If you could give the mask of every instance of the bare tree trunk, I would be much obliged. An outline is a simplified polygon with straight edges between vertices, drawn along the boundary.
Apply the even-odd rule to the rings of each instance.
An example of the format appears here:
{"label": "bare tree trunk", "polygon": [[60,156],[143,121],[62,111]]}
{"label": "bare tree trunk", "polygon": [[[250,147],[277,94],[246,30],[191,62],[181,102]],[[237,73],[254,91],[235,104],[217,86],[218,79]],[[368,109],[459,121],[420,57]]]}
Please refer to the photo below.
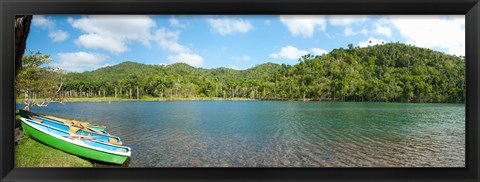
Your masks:
{"label": "bare tree trunk", "polygon": [[30,99],[29,92],[30,91],[26,90],[24,92],[24,104],[25,102],[24,110],[25,110],[29,111],[31,108],[31,103]]}

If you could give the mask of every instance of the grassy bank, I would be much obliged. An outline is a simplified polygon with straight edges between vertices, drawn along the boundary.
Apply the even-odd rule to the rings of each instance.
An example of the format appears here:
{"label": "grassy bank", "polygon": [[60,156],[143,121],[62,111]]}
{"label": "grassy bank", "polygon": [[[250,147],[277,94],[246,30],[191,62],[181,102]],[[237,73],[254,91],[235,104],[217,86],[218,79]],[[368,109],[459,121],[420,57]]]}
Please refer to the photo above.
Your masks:
{"label": "grassy bank", "polygon": [[93,163],[87,160],[81,158],[50,147],[43,144],[26,136],[24,136],[15,147],[15,166],[18,167],[93,167]]}
{"label": "grassy bank", "polygon": [[[239,98],[228,98],[206,97],[166,97],[168,98],[162,97],[145,97],[138,99],[119,98],[111,97],[91,97],[87,98],[65,98],[63,102],[107,102],[112,101],[110,102],[123,101],[186,101],[207,100],[237,100],[235,101],[243,100],[247,101],[248,100],[255,100],[257,99]],[[16,99],[16,103],[20,104],[24,103],[24,99]],[[39,103],[42,100],[38,99]]]}
{"label": "grassy bank", "polygon": [[[307,98],[293,99],[254,99],[237,97],[233,98],[206,97],[143,97],[139,99],[118,98],[112,97],[86,97],[84,98],[65,98],[62,102],[121,102],[130,101],[128,102],[145,101],[159,102],[166,101],[203,101],[201,100],[210,101],[256,101],[260,100],[269,101],[304,101],[327,102],[367,102],[390,103],[445,103],[443,102],[419,102],[407,101],[403,102],[393,101],[388,102],[382,101],[344,101],[337,99],[336,100],[330,99]],[[16,101],[17,104],[23,104],[24,100],[21,98],[17,98]],[[454,104],[462,104],[460,101],[460,103],[452,102]],[[43,100],[37,99],[39,103]]]}
{"label": "grassy bank", "polygon": [[[43,144],[25,135],[24,134],[15,147],[15,166],[18,167],[92,167],[95,165],[93,163],[87,160],[81,158],[77,156],[66,153]],[[17,123],[20,123],[20,116],[16,115]]]}

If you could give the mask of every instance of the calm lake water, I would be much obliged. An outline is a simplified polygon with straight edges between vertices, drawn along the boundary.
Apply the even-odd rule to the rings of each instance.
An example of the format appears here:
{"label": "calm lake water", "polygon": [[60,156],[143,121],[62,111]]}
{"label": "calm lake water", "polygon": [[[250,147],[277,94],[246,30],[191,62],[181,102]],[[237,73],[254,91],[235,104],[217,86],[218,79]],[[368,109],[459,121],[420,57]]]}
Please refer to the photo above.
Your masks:
{"label": "calm lake water", "polygon": [[33,111],[43,113],[84,120],[97,124],[107,125],[107,131],[120,137],[125,145],[132,148],[130,167],[189,167],[193,166],[206,167],[331,167],[465,167],[465,108],[463,104],[361,103],[335,102],[243,101],[174,101],[170,102],[102,102],[52,103],[46,108],[34,108]]}

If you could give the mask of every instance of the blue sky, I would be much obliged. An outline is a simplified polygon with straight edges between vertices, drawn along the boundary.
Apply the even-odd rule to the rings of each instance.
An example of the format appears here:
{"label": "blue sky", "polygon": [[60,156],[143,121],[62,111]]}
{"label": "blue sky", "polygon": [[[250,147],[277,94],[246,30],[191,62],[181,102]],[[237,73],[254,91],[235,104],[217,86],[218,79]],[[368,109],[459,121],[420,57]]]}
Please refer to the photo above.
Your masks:
{"label": "blue sky", "polygon": [[266,62],[296,64],[301,56],[307,54],[321,55],[330,52],[333,48],[345,47],[351,42],[354,46],[364,47],[385,42],[400,42],[428,48],[455,55],[465,55],[465,25],[464,16],[300,16],[166,16],[121,16],[117,15],[107,16],[79,16],[60,15],[50,16],[34,15],[27,43],[27,50],[40,51],[53,57],[49,65],[71,72],[83,72],[117,64],[126,61],[132,61],[147,64],[170,64],[178,62],[184,62],[195,67],[210,68],[226,67],[236,69],[247,69]]}

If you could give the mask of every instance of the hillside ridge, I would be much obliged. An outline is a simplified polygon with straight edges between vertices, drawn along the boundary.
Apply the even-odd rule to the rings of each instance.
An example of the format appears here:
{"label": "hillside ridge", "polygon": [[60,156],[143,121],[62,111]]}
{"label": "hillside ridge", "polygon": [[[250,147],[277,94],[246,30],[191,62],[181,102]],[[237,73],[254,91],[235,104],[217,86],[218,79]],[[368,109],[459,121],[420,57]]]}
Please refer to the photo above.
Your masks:
{"label": "hillside ridge", "polygon": [[[292,65],[267,62],[245,70],[237,70],[223,67],[210,69],[196,68],[184,63],[177,63],[169,65],[149,65],[132,62],[125,62],[88,72],[68,74],[64,90],[75,90],[75,95],[67,94],[66,97],[80,97],[105,95],[135,98],[144,96],[153,97],[221,97],[226,98],[241,97],[259,99],[290,100],[321,100],[407,102],[464,102],[465,90],[465,74],[464,58],[443,53],[429,49],[417,47],[400,43],[387,43],[365,47],[354,47],[350,44],[345,48],[337,48],[326,54],[320,56],[310,55],[302,56],[297,64]],[[85,88],[91,89],[85,92]]]}

